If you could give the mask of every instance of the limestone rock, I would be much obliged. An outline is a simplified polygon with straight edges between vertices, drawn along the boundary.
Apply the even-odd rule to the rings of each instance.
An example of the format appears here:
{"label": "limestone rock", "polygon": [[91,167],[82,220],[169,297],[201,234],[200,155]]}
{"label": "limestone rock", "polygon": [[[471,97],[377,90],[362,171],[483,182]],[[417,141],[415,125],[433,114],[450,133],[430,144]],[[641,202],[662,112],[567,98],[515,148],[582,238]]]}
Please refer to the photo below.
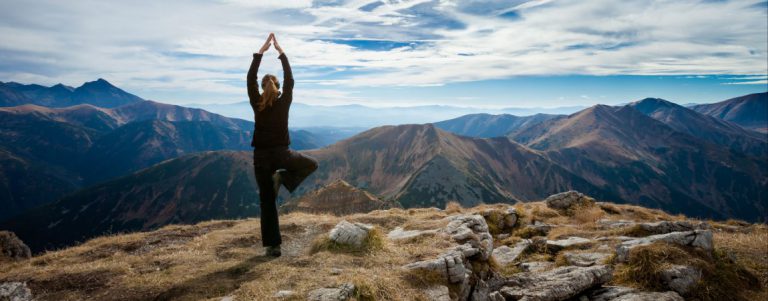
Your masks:
{"label": "limestone rock", "polygon": [[387,234],[387,238],[391,240],[404,240],[413,238],[425,235],[433,234],[438,232],[438,230],[405,230],[401,227],[397,227],[391,231]]}
{"label": "limestone rock", "polygon": [[523,271],[528,272],[539,272],[547,270],[555,266],[553,262],[540,261],[536,261],[538,262],[525,262],[520,264],[519,266]]}
{"label": "limestone rock", "polygon": [[601,264],[608,258],[610,257],[610,254],[602,253],[592,253],[594,252],[586,253],[578,253],[568,252],[563,254],[564,257],[567,263],[570,265],[585,267]]}
{"label": "limestone rock", "polygon": [[636,247],[650,244],[659,241],[686,246],[697,247],[709,251],[713,251],[713,238],[711,230],[693,230],[695,231],[679,232],[673,232],[665,234],[654,235],[637,239],[626,241],[617,246],[616,251],[616,260],[619,262],[625,262],[628,258],[630,250]]}
{"label": "limestone rock", "polygon": [[626,227],[633,226],[637,223],[633,221],[623,220],[617,220],[601,219],[597,221],[598,225],[605,229],[613,229]]}
{"label": "limestone rock", "polygon": [[502,266],[508,265],[514,262],[531,244],[530,240],[525,239],[517,243],[513,249],[507,246],[502,246],[495,248],[492,252],[492,256],[496,262]]}
{"label": "limestone rock", "polygon": [[496,228],[503,231],[513,229],[517,224],[519,216],[515,208],[507,208],[502,210],[498,209],[491,209],[480,212],[480,213],[485,219],[488,224],[494,223],[493,224]]}
{"label": "limestone rock", "polygon": [[498,292],[491,292],[493,293],[489,294],[488,299],[490,301],[505,301],[505,299],[501,294],[501,293],[497,291]]}
{"label": "limestone rock", "polygon": [[530,225],[526,225],[524,228],[524,232],[525,232],[529,233],[529,237],[536,236],[545,236],[551,231],[552,227],[552,225],[545,223],[537,221],[534,221],[534,223]]}
{"label": "limestone rock", "polygon": [[280,290],[274,294],[274,297],[278,299],[286,299],[294,297],[296,293],[294,291],[288,290]]}
{"label": "limestone rock", "polygon": [[356,287],[350,283],[346,283],[336,288],[322,288],[313,290],[309,292],[307,296],[307,300],[312,301],[342,301],[349,300],[354,294]]}
{"label": "limestone rock", "polygon": [[560,250],[566,249],[577,248],[581,248],[590,246],[592,244],[592,240],[584,238],[578,237],[568,237],[567,239],[553,240],[547,240],[546,245],[547,249],[556,252]]}
{"label": "limestone rock", "polygon": [[33,297],[31,291],[24,282],[5,282],[0,284],[0,300],[17,301],[32,301]]}
{"label": "limestone rock", "polygon": [[402,266],[406,271],[420,273],[430,273],[433,275],[438,275],[441,279],[450,283],[462,283],[466,277],[467,269],[464,263],[464,257],[462,253],[458,251],[451,251],[446,253],[445,253],[435,259],[415,262]]}
{"label": "limestone rock", "polygon": [[27,259],[31,257],[31,252],[28,246],[21,241],[13,232],[7,231],[0,231],[0,260],[7,258],[13,260],[20,260]]}
{"label": "limestone rock", "polygon": [[469,251],[477,253],[469,256],[479,255],[480,260],[488,260],[493,249],[493,239],[491,235],[488,231],[488,227],[484,218],[480,215],[459,215],[450,217],[450,221],[444,230],[455,242],[464,245],[463,252],[467,255],[467,247],[475,251]]}
{"label": "limestone rock", "polygon": [[447,286],[441,285],[436,285],[423,290],[425,295],[429,301],[451,301],[449,289]]}
{"label": "limestone rock", "polygon": [[675,292],[669,291],[671,292],[638,292],[626,294],[616,298],[610,300],[612,301],[684,301],[685,299]]}
{"label": "limestone rock", "polygon": [[670,289],[682,295],[687,294],[696,284],[700,280],[702,276],[701,270],[690,266],[680,265],[674,265],[669,268],[662,271],[661,274],[666,286]]}
{"label": "limestone rock", "polygon": [[600,265],[589,267],[579,267],[571,266],[561,267],[548,271],[540,273],[535,273],[527,272],[514,275],[510,278],[505,286],[498,291],[507,299],[518,300],[557,301],[572,298],[591,288],[601,285],[609,281],[612,275],[612,270],[610,266],[606,265]]}
{"label": "limestone rock", "polygon": [[605,286],[592,290],[583,296],[580,300],[599,301],[681,301],[685,300],[681,296],[674,292],[642,292],[633,288],[617,286]]}
{"label": "limestone rock", "polygon": [[373,229],[373,226],[360,223],[352,223],[342,220],[329,232],[329,238],[333,241],[340,244],[346,244],[356,246],[361,246],[367,237],[369,232]]}
{"label": "limestone rock", "polygon": [[568,191],[549,196],[545,200],[548,207],[559,210],[567,210],[575,207],[576,206],[589,205],[594,204],[594,199],[576,191]]}
{"label": "limestone rock", "polygon": [[699,230],[705,230],[709,229],[709,225],[703,222],[695,225],[688,221],[660,221],[658,222],[646,223],[642,223],[638,224],[639,228],[645,232],[652,234],[664,234],[673,232],[677,232]]}

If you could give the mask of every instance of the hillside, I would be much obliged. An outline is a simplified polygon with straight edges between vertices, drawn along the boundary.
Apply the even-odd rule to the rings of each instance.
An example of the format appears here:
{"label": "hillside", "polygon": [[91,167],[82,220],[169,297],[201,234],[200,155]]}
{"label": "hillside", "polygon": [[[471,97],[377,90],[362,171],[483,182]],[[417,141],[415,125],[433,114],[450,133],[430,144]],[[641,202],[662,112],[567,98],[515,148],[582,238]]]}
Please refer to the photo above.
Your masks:
{"label": "hillside", "polygon": [[[768,246],[765,242],[768,230],[765,226],[734,222],[698,221],[636,206],[589,202],[585,202],[559,207],[565,203],[534,202],[514,205],[486,205],[464,209],[454,204],[447,209],[394,209],[344,216],[293,213],[281,216],[281,230],[283,234],[283,256],[278,258],[263,257],[258,219],[208,221],[195,225],[170,225],[156,231],[98,237],[75,247],[54,251],[13,262],[0,263],[0,285],[18,285],[37,300],[327,300],[320,296],[337,300],[511,300],[673,300],[693,299],[706,300],[764,300],[768,295]],[[328,232],[343,220],[373,226],[360,246],[333,241]]]}
{"label": "hillside", "polygon": [[768,160],[763,157],[751,157],[678,131],[657,120],[647,116],[630,106],[616,107],[598,105],[564,118],[550,120],[514,132],[510,135],[512,139],[529,147],[543,152],[555,162],[599,187],[604,187],[619,195],[621,200],[646,206],[694,216],[718,218],[737,217],[749,220],[765,220],[768,215],[768,209],[762,200],[766,200]]}
{"label": "hillside", "polygon": [[337,180],[317,190],[307,193],[300,197],[287,200],[279,207],[280,212],[284,213],[295,212],[302,212],[320,214],[324,214],[345,215],[357,213],[365,213],[373,211],[400,207],[398,203],[391,201],[384,201],[379,199],[366,191],[359,189],[342,180]]}
{"label": "hillside", "polygon": [[537,114],[529,116],[518,116],[506,114],[495,115],[489,114],[470,114],[456,118],[439,122],[435,122],[434,125],[443,130],[464,136],[483,138],[499,137],[505,136],[512,131],[557,117],[562,115]]}
{"label": "hillside", "polygon": [[731,122],[738,124],[743,127],[763,133],[768,133],[768,92],[762,92],[738,97],[711,104],[707,104],[695,105],[689,108],[695,111]]}
{"label": "hillside", "polygon": [[127,104],[143,101],[140,97],[136,96],[116,87],[102,78],[98,80],[84,83],[81,87],[74,88],[60,84],[49,87],[33,84],[26,85],[13,82],[4,83],[0,81],[0,106],[16,106],[26,104],[34,104],[49,107],[65,107],[82,104],[91,104],[99,107],[110,108],[121,106]]}

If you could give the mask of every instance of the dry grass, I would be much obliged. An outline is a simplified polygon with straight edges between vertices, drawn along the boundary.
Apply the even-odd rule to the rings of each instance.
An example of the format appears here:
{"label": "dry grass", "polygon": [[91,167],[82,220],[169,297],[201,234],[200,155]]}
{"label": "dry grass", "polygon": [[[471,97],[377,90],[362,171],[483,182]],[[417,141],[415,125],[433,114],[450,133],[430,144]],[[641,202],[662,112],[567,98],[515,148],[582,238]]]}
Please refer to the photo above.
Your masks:
{"label": "dry grass", "polygon": [[340,253],[349,253],[359,255],[369,255],[374,252],[384,249],[385,239],[384,235],[378,227],[375,227],[370,230],[367,236],[360,245],[341,244],[331,240],[327,234],[325,233],[320,234],[312,243],[310,249],[310,254],[314,254],[318,252],[325,251]]}

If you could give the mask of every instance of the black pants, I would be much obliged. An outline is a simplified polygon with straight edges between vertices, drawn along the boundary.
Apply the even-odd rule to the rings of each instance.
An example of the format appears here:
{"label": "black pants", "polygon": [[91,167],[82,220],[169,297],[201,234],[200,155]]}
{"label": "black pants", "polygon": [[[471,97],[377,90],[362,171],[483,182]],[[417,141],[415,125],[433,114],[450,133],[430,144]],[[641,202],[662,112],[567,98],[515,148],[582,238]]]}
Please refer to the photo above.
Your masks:
{"label": "black pants", "polygon": [[254,167],[255,175],[259,191],[260,200],[262,241],[264,246],[276,246],[281,244],[281,238],[279,228],[278,212],[276,202],[276,195],[273,189],[273,183],[272,176],[277,169],[285,169],[282,179],[282,185],[292,193],[304,179],[317,169],[318,165],[316,160],[308,156],[301,154],[286,147],[277,147],[279,148],[261,149],[254,149]]}

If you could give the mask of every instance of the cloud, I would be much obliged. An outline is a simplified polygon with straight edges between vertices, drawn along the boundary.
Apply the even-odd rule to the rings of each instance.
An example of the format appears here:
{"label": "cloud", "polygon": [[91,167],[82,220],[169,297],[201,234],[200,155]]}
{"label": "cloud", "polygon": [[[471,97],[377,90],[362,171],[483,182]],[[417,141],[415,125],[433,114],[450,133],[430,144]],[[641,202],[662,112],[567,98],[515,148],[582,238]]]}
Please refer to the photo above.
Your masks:
{"label": "cloud", "polygon": [[[766,14],[764,1],[662,1],[564,0],[560,1],[428,0],[347,0],[325,1],[295,0],[264,1],[222,0],[213,2],[167,1],[99,1],[7,0],[0,3],[1,75],[2,79],[50,84],[61,82],[73,85],[98,77],[105,77],[126,88],[143,91],[184,91],[184,97],[197,94],[220,99],[241,100],[244,94],[244,74],[251,56],[269,32],[275,32],[290,58],[297,78],[330,98],[349,99],[348,95],[331,92],[331,87],[430,86],[522,76],[564,75],[714,75],[765,74],[768,69]],[[280,67],[273,51],[264,59],[263,72],[280,73]],[[733,84],[763,84],[766,79],[749,80],[745,78]]]}

